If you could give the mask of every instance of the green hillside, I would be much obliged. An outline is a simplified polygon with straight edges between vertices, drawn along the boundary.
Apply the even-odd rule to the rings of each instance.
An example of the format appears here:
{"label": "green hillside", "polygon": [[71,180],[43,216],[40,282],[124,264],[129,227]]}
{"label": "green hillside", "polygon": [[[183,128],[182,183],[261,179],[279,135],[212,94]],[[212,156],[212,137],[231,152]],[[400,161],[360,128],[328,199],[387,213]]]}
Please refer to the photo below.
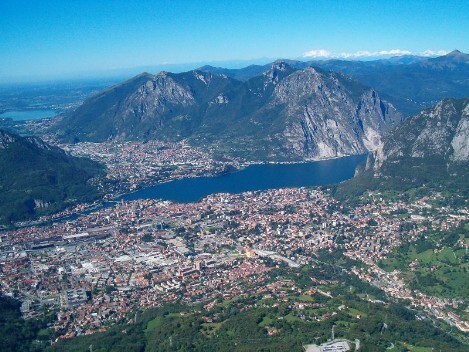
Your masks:
{"label": "green hillside", "polygon": [[34,137],[24,138],[4,131],[0,131],[0,190],[0,223],[4,224],[29,219],[60,210],[75,203],[90,201],[99,197],[100,193],[92,181],[95,178],[104,175],[104,168],[99,164],[87,159],[71,157],[59,148],[48,145],[38,138]]}
{"label": "green hillside", "polygon": [[4,352],[23,352],[42,351],[49,343],[52,334],[51,330],[47,329],[47,323],[54,317],[49,315],[41,320],[33,319],[26,320],[22,318],[20,310],[20,302],[6,296],[0,295],[0,349]]}

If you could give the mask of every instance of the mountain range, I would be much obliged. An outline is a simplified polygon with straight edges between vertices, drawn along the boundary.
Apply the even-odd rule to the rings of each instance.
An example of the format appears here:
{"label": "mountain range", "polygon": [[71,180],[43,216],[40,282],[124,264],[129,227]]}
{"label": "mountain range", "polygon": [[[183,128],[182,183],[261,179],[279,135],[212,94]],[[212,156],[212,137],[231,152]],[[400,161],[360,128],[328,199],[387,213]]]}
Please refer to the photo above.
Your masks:
{"label": "mountain range", "polygon": [[210,147],[220,153],[243,157],[255,161],[311,160],[365,153],[375,150],[384,135],[407,116],[447,96],[457,98],[469,95],[469,56],[456,50],[446,55],[434,59],[411,56],[371,61],[354,61],[334,60],[305,62],[292,60],[277,61],[269,65],[261,66],[252,65],[242,69],[228,69],[205,66],[193,71],[178,73],[161,72],[155,75],[144,73],[91,97],[75,110],[64,114],[53,130],[60,141],[71,142],[81,141],[136,140],[158,139],[171,141],[186,139],[193,145]]}
{"label": "mountain range", "polygon": [[152,139],[173,140],[187,139],[194,145],[209,146],[222,153],[245,157],[251,160],[295,160],[318,159],[365,153],[377,147],[383,134],[402,120],[402,114],[391,104],[382,99],[375,90],[354,80],[343,74],[310,67],[302,69],[296,68],[283,61],[272,63],[268,70],[245,81],[237,80],[226,75],[206,72],[198,70],[177,74],[162,72],[156,75],[145,73],[90,98],[75,110],[64,115],[53,130],[61,141],[71,141],[140,140]]}
{"label": "mountain range", "polygon": [[96,178],[104,175],[104,168],[96,162],[86,159],[72,157],[59,148],[48,144],[38,137],[22,137],[0,129],[0,184],[0,223],[8,223],[27,219],[36,216],[51,213],[78,202],[94,200],[101,195],[96,186],[91,181]]}
{"label": "mountain range", "polygon": [[[288,64],[295,68],[302,69],[310,66],[320,68],[329,71],[341,72],[360,82],[377,90],[383,98],[390,102],[405,115],[410,115],[435,104],[439,100],[450,97],[461,98],[469,95],[469,55],[456,50],[446,55],[434,58],[428,58],[409,55],[371,61],[331,60],[319,60],[309,61],[287,60]],[[227,69],[208,66],[202,66],[200,70],[213,73],[223,74],[236,79],[247,80],[269,69],[269,65],[252,65],[241,69]]]}
{"label": "mountain range", "polygon": [[[467,100],[446,100],[403,121],[406,113],[446,95],[453,97],[469,96],[469,55],[455,51],[435,59],[410,56],[365,62],[336,60],[303,62],[291,60],[278,61],[266,66],[251,66],[237,70],[206,66],[201,69],[177,74],[164,72],[155,75],[144,73],[89,98],[80,107],[61,115],[52,130],[59,140],[68,142],[89,141],[161,139],[170,141],[186,139],[191,144],[210,148],[218,153],[240,156],[253,161],[288,161],[313,160],[372,152],[368,165],[377,177],[395,175],[408,180],[413,177],[404,175],[408,165],[415,171],[424,165],[433,165],[417,179],[438,173],[442,177],[460,174],[467,162]],[[95,190],[87,181],[103,172],[102,167],[88,160],[74,158],[36,138],[23,138],[1,130],[0,135],[1,196],[4,206],[11,200],[19,210],[8,214],[34,213],[59,208],[77,199],[87,199],[86,191]]]}

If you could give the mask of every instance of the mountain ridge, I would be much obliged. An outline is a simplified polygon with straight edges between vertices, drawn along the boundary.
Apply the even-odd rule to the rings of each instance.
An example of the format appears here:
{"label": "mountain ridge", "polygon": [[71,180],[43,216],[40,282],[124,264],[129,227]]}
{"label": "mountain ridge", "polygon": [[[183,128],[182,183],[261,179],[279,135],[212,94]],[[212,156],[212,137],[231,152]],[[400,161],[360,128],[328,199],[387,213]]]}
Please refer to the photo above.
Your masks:
{"label": "mountain ridge", "polygon": [[[402,56],[366,61],[361,61],[337,59],[303,61],[295,60],[283,60],[299,70],[311,66],[328,71],[341,72],[360,82],[377,90],[383,98],[393,104],[396,108],[407,116],[414,114],[426,107],[430,107],[443,98],[460,98],[469,95],[469,61],[469,55],[456,50],[445,55],[437,57]],[[206,66],[200,68],[209,72],[215,71],[244,81],[269,69],[269,65],[259,65],[246,68],[225,70],[221,68],[213,68]]]}
{"label": "mountain ridge", "polygon": [[318,68],[308,67],[298,70],[282,60],[271,64],[270,69],[244,82],[226,76],[196,70],[177,74],[162,72],[156,75],[140,75],[89,99],[74,111],[64,116],[55,131],[61,140],[74,141],[82,140],[101,141],[112,139],[156,139],[173,140],[188,139],[192,144],[217,146],[224,152],[244,155],[251,159],[263,160],[290,159],[300,160],[325,158],[364,153],[376,147],[382,134],[402,119],[400,113],[391,105],[381,99],[376,91],[340,73],[328,72]]}
{"label": "mountain ridge", "polygon": [[384,163],[392,162],[402,157],[408,157],[416,159],[435,158],[440,158],[446,163],[469,162],[469,98],[463,99],[444,99],[431,108],[426,109],[406,120],[384,139],[372,156],[374,160],[373,169],[378,172]]}

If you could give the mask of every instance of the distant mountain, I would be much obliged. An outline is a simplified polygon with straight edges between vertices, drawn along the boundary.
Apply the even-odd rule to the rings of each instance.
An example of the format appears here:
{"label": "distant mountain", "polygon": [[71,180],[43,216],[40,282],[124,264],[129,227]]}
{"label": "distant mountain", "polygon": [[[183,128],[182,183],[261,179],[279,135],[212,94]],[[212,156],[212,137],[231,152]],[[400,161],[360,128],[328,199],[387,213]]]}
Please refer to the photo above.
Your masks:
{"label": "distant mountain", "polygon": [[[461,98],[469,95],[469,55],[456,50],[446,55],[434,58],[430,58],[408,55],[369,61],[335,60],[318,60],[303,62],[304,61],[287,60],[289,65],[298,69],[303,69],[309,66],[320,68],[329,71],[341,72],[360,82],[377,90],[383,98],[390,102],[400,111],[406,115],[410,115],[433,105],[438,101],[444,98]],[[221,73],[236,79],[247,80],[268,70],[270,65],[263,66],[251,66],[240,69],[226,69],[204,66],[200,70],[215,73]]]}
{"label": "distant mountain", "polygon": [[310,62],[310,64],[328,70],[343,72],[354,79],[372,87],[382,94],[384,98],[393,103],[398,109],[406,114],[413,114],[426,107],[432,106],[438,101],[444,98],[461,98],[469,95],[469,55],[456,50],[444,56],[419,60],[408,64],[394,64],[387,60],[380,60],[368,62],[336,60]]}
{"label": "distant mountain", "polygon": [[97,163],[87,159],[71,157],[59,148],[48,144],[36,137],[23,137],[0,130],[0,185],[0,224],[33,218],[35,216],[53,212],[77,202],[92,200],[99,196],[97,187],[88,182],[93,178],[103,175],[104,171],[102,166]]}
{"label": "distant mountain", "polygon": [[263,73],[269,69],[270,65],[251,65],[243,68],[237,69],[231,69],[219,67],[215,67],[208,65],[203,66],[198,69],[200,71],[221,75],[225,75],[232,78],[242,81],[246,81],[250,79]]}
{"label": "distant mountain", "polygon": [[395,65],[410,64],[425,60],[428,58],[426,57],[414,55],[403,55],[401,56],[394,56],[389,58],[374,60],[372,60],[376,63]]}
{"label": "distant mountain", "polygon": [[231,69],[220,67],[216,67],[208,65],[202,66],[198,70],[215,74],[223,74],[229,77],[243,81],[246,81],[269,70],[272,65],[279,62],[284,62],[297,69],[303,69],[310,66],[317,67],[327,66],[332,63],[342,63],[347,66],[356,64],[360,66],[364,66],[375,67],[383,65],[394,65],[411,64],[428,59],[425,57],[410,55],[404,55],[389,58],[369,61],[330,60],[315,60],[307,61],[282,59],[265,65],[251,65],[246,67]]}
{"label": "distant mountain", "polygon": [[442,190],[451,189],[456,194],[466,199],[469,193],[469,98],[461,99],[446,99],[438,103],[433,107],[425,110],[407,119],[388,134],[377,149],[369,155],[365,170],[359,172],[354,179],[346,182],[339,187],[339,195],[346,196],[359,193],[365,190],[405,190],[425,185],[429,187]]}
{"label": "distant mountain", "polygon": [[244,82],[221,75],[198,71],[175,74],[164,72],[155,75],[143,74],[95,96],[74,111],[64,116],[55,129],[61,140],[76,141],[80,140],[101,141],[112,139],[153,139],[176,140],[186,138],[195,145],[213,146],[217,151],[246,157],[253,160],[293,160],[316,159],[365,153],[377,147],[381,137],[387,130],[401,121],[401,114],[391,105],[382,100],[374,90],[350,79],[342,74],[324,71],[308,67],[303,70],[297,69],[284,62],[275,62],[267,71]]}
{"label": "distant mountain", "polygon": [[293,60],[281,59],[265,65],[251,65],[246,67],[234,69],[230,69],[219,67],[214,67],[209,65],[201,66],[198,70],[215,74],[222,74],[235,79],[243,81],[246,81],[268,71],[273,65],[280,63],[285,63],[290,66],[296,69],[303,69],[309,66],[311,66],[310,63],[297,60]]}

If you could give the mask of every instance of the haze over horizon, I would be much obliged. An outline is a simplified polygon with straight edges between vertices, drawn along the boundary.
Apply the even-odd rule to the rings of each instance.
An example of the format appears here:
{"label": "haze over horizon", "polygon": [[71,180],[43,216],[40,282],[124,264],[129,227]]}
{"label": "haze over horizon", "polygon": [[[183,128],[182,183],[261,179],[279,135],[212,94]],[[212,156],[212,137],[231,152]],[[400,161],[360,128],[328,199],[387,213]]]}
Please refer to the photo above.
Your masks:
{"label": "haze over horizon", "polygon": [[306,60],[335,58],[350,59],[368,59],[386,56],[413,55],[433,56],[442,55],[455,49],[468,53],[469,46],[464,34],[468,32],[469,2],[456,0],[451,2],[431,1],[364,1],[359,3],[339,1],[314,1],[294,0],[286,6],[282,2],[252,1],[227,3],[213,0],[188,2],[176,0],[151,1],[145,0],[136,4],[121,0],[111,1],[78,1],[66,4],[55,0],[45,2],[33,0],[0,3],[2,38],[0,42],[0,83],[85,77],[117,73],[130,73],[145,68],[192,69],[195,64],[224,63],[232,66],[255,63],[263,63],[280,58],[302,59]]}

